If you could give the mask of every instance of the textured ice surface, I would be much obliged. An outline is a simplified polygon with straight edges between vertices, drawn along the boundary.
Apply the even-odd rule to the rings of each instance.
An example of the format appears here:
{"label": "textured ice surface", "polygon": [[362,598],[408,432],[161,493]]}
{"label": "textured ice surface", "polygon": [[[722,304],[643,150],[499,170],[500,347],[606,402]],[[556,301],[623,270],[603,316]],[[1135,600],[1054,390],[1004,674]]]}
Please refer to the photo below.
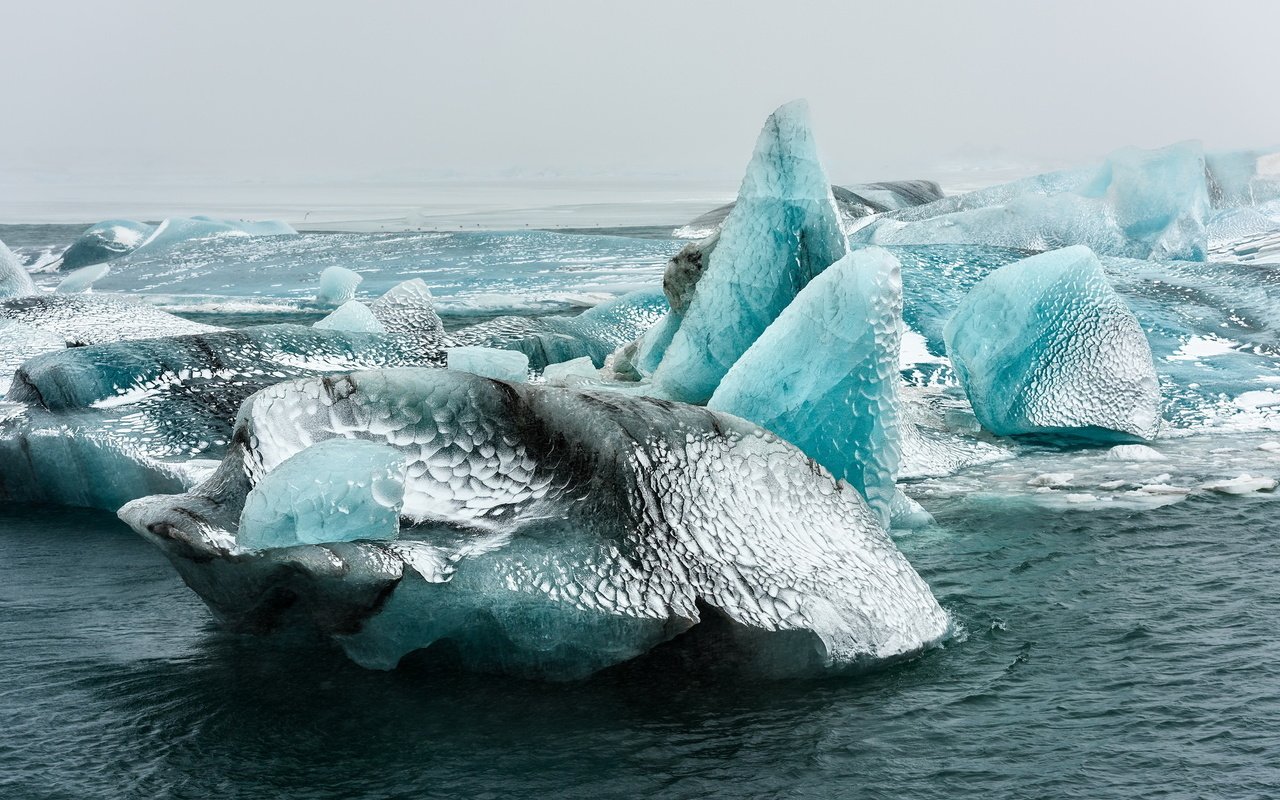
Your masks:
{"label": "textured ice surface", "polygon": [[328,267],[321,274],[315,301],[319,305],[335,307],[353,299],[357,288],[363,279],[360,274],[342,267]]}
{"label": "textured ice surface", "polygon": [[1205,259],[1208,243],[1205,225],[1210,207],[1203,150],[1198,143],[1187,142],[1150,152],[1130,148],[1115,152],[1089,177],[1077,172],[1055,174],[980,193],[965,200],[946,199],[873,222],[852,234],[854,241],[884,244],[970,243],[1048,251],[1075,244],[1087,245],[1099,254],[1140,258]]}
{"label": "textured ice surface", "polygon": [[1150,348],[1137,319],[1109,284],[1100,264],[1087,247],[1072,247],[1031,257],[998,269],[971,290],[945,328],[946,348],[981,425],[996,434],[1055,433],[1107,437],[1123,435],[1152,439],[1158,428],[1160,395]]}
{"label": "textured ice surface", "polygon": [[243,548],[260,549],[370,539],[395,539],[399,529],[399,513],[404,497],[405,466],[402,452],[384,443],[359,439],[336,438],[323,440],[291,456],[269,471],[246,495],[236,540]]}
{"label": "textured ice surface", "polygon": [[55,292],[61,294],[73,294],[91,291],[93,284],[110,272],[109,264],[102,263],[81,268],[71,273],[57,285]]}
{"label": "textured ice surface", "polygon": [[349,300],[322,319],[313,323],[313,327],[321,329],[376,333],[385,333],[386,329],[382,322],[378,319],[368,307],[359,301]]}
{"label": "textured ice surface", "polygon": [[7,392],[14,371],[27,360],[39,354],[63,349],[67,345],[60,335],[7,319],[0,318],[0,392]]}
{"label": "textured ice surface", "polygon": [[[463,664],[478,669],[559,678],[574,678],[634,657],[689,628],[706,613],[726,616],[744,653],[774,673],[836,668],[915,652],[946,635],[948,618],[851,487],[838,483],[796,449],[749,423],[704,409],[645,399],[506,384],[448,370],[390,370],[280,384],[255,395],[242,409],[234,448],[213,477],[189,494],[138,499],[121,510],[121,517],[164,551],[221,620],[240,630],[261,631],[308,622],[334,637],[354,660],[369,667],[390,668],[408,653],[448,639]],[[367,541],[239,553],[233,533],[246,493],[281,463],[316,442],[340,437],[385,442],[402,452],[408,465],[402,518],[418,524],[403,528],[395,542]],[[294,597],[288,608],[268,598]]]}
{"label": "textured ice surface", "polygon": [[524,382],[528,376],[529,359],[523,352],[510,350],[471,346],[446,348],[448,368],[476,374],[480,376],[513,382]]}
{"label": "textured ice surface", "polygon": [[527,356],[531,369],[540,370],[547,365],[589,356],[598,368],[615,349],[630,342],[653,326],[668,310],[668,303],[662,291],[652,288],[636,291],[597,306],[577,316],[521,317],[501,317],[447,334],[444,338],[448,346],[477,346],[521,351]]}
{"label": "textured ice surface", "polygon": [[740,189],[737,203],[725,222],[691,302],[652,380],[663,395],[689,402],[706,403],[727,371],[808,282],[849,251],[829,184],[818,158],[805,104],[799,101],[781,107],[766,121]]}
{"label": "textured ice surface", "polygon": [[4,243],[0,240],[0,298],[16,297],[35,294],[35,286],[29,274],[13,253]]}
{"label": "textured ice surface", "polygon": [[781,436],[861,492],[883,525],[888,526],[901,450],[898,388],[902,299],[899,263],[883,248],[872,247],[851,252],[809,283],[726,374],[707,406],[750,420]]}
{"label": "textured ice surface", "polygon": [[103,221],[90,227],[63,252],[59,269],[74,270],[116,259],[134,251],[154,233],[156,227],[147,223],[130,220],[117,219]]}
{"label": "textured ice surface", "polygon": [[396,285],[370,305],[369,310],[387,332],[415,341],[425,350],[437,350],[441,348],[444,336],[443,324],[435,308],[433,295],[426,283],[420,279],[412,279]]}
{"label": "textured ice surface", "polygon": [[38,295],[0,300],[0,317],[61,336],[67,347],[116,342],[127,340],[210,332],[218,328],[187,320],[146,305],[115,296],[78,294],[74,295]]}

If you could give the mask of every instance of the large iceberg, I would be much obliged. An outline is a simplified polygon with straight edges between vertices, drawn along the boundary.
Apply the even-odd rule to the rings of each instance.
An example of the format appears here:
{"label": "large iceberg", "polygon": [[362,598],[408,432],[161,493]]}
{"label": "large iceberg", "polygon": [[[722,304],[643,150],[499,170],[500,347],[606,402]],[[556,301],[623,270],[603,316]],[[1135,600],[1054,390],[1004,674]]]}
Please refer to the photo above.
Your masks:
{"label": "large iceberg", "polygon": [[876,247],[853,251],[810,282],[726,374],[707,406],[757,423],[787,440],[862,493],[883,524],[887,526],[901,451],[898,390],[902,299],[899,263],[887,251]]}
{"label": "large iceberg", "polygon": [[1135,316],[1109,283],[1098,260],[1087,247],[1077,246],[1038,255],[1001,267],[982,280],[965,298],[945,328],[946,350],[983,428],[1000,435],[1039,433],[1106,438],[1127,437],[1154,438],[1159,424],[1160,393],[1150,347]]}
{"label": "large iceberg", "polygon": [[855,241],[880,244],[919,244],[964,243],[1044,250],[1085,244],[1099,254],[1128,257],[1204,260],[1209,245],[1205,225],[1211,209],[1204,154],[1199,143],[1186,142],[1150,152],[1131,148],[1115,152],[1092,174],[1082,171],[1057,173],[954,199],[950,198],[879,218],[852,234]]}
{"label": "large iceberg", "polygon": [[[852,488],[835,480],[793,447],[748,422],[700,408],[655,400],[510,384],[444,370],[386,370],[279,384],[252,397],[241,410],[232,449],[214,475],[188,494],[142,498],[122,508],[119,516],[164,552],[222,622],[238,630],[262,632],[294,625],[312,625],[330,636],[362,666],[391,669],[408,653],[447,641],[464,665],[476,669],[563,679],[580,677],[644,653],[709,616],[727,619],[744,657],[775,674],[837,669],[914,653],[945,636],[949,618]],[[318,443],[338,438],[383,442],[402,452],[407,468],[398,538],[246,551],[235,539],[244,499],[288,460]]]}
{"label": "large iceberg", "polygon": [[837,207],[818,157],[808,118],[807,107],[801,100],[782,106],[766,121],[739,192],[738,202],[726,220],[688,308],[652,378],[658,393],[687,402],[706,403],[727,371],[807,283],[848,252],[848,244],[841,229]]}
{"label": "large iceberg", "polygon": [[277,220],[257,221],[227,220],[204,216],[167,218],[157,225],[132,220],[116,219],[100,222],[86,230],[63,254],[58,269],[72,270],[113,260],[130,254],[145,247],[150,252],[182,242],[226,236],[245,237],[296,235],[296,231],[287,223]]}
{"label": "large iceberg", "polygon": [[0,298],[16,297],[35,294],[36,290],[30,275],[20,262],[16,255],[0,240]]}

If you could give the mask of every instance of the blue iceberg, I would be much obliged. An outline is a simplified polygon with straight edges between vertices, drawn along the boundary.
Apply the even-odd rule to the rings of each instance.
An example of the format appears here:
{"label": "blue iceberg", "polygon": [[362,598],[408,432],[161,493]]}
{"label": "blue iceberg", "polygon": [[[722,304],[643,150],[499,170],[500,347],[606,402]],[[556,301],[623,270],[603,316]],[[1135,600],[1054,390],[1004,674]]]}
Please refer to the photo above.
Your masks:
{"label": "blue iceberg", "polygon": [[1017,183],[957,199],[948,199],[882,217],[852,234],[853,241],[881,244],[919,244],[968,243],[1045,251],[1073,245],[1086,245],[1099,254],[1124,257],[1205,260],[1208,246],[1206,224],[1211,208],[1203,150],[1198,143],[1186,142],[1150,152],[1129,148],[1113,153],[1093,174],[1075,171]]}
{"label": "blue iceberg", "polygon": [[132,220],[116,219],[100,222],[87,229],[62,255],[59,266],[60,270],[73,270],[114,260],[145,248],[149,251],[156,251],[183,242],[222,237],[250,237],[296,235],[296,231],[286,223],[278,220],[258,221],[241,221],[218,219],[206,216],[167,218],[157,225]]}
{"label": "blue iceberg", "polygon": [[155,231],[155,226],[132,220],[114,219],[97,223],[88,229],[62,253],[59,269],[74,270],[93,265],[104,263],[131,253],[149,239]]}
{"label": "blue iceberg", "polygon": [[355,298],[356,289],[363,279],[360,274],[349,269],[341,267],[328,267],[321,273],[319,285],[315,299],[316,304],[329,307],[337,307]]}
{"label": "blue iceberg", "polygon": [[899,264],[887,251],[876,247],[852,251],[810,282],[726,374],[707,406],[754,422],[786,439],[862,494],[883,525],[888,526],[901,450],[899,427],[899,358],[902,329],[902,297]]}
{"label": "blue iceberg", "polygon": [[805,104],[799,100],[779,108],[767,120],[741,186],[736,206],[727,218],[683,319],[652,378],[658,393],[685,402],[706,403],[729,368],[811,280],[849,251],[833,196],[817,154]]}
{"label": "blue iceberg", "polygon": [[[854,490],[813,465],[800,451],[750,423],[705,409],[648,399],[510,384],[445,370],[388,370],[278,384],[252,397],[241,410],[232,449],[213,476],[186,494],[142,498],[121,508],[120,517],[161,549],[222,622],[237,630],[263,632],[298,625],[320,629],[364,667],[392,668],[408,653],[448,640],[464,665],[475,669],[557,679],[575,679],[639,655],[710,617],[724,620],[743,656],[776,675],[836,670],[912,654],[946,636],[949,618]],[[399,533],[393,541],[379,539],[246,551],[235,539],[246,496],[288,459],[319,442],[337,438],[382,442],[401,452],[407,466]]]}
{"label": "blue iceberg", "polygon": [[0,298],[17,297],[36,294],[36,288],[28,272],[19,261],[17,256],[0,240]]}
{"label": "blue iceberg", "polygon": [[1154,438],[1160,418],[1160,393],[1150,346],[1134,314],[1109,283],[1098,260],[1087,247],[1077,246],[1038,255],[1001,267],[982,280],[968,293],[945,328],[946,349],[979,421],[985,429],[1000,435],[1043,433],[1098,438]]}
{"label": "blue iceberg", "polygon": [[71,273],[56,286],[55,292],[61,294],[73,294],[91,291],[94,283],[109,273],[110,269],[109,265],[104,263],[81,268]]}

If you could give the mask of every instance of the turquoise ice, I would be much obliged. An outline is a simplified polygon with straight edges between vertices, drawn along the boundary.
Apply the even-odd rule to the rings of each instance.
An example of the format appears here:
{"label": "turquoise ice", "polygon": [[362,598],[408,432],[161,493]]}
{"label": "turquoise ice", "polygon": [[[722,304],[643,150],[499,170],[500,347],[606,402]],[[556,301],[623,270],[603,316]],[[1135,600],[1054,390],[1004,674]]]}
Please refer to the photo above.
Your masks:
{"label": "turquoise ice", "polygon": [[529,367],[529,358],[522,352],[502,349],[472,346],[466,346],[446,349],[448,369],[472,373],[481,376],[511,382],[522,382],[527,379]]}
{"label": "turquoise ice", "polygon": [[1205,226],[1211,207],[1203,149],[1194,141],[1149,151],[1128,148],[1112,153],[1096,171],[1057,173],[988,190],[963,198],[947,199],[887,216],[851,234],[855,241],[882,244],[918,244],[963,243],[1046,250],[1079,244],[1087,245],[1099,254],[1125,257],[1204,260],[1209,245]]}
{"label": "turquoise ice", "polygon": [[319,285],[315,299],[316,304],[324,306],[336,307],[353,299],[357,288],[363,279],[360,274],[349,269],[335,266],[326,268],[321,274]]}
{"label": "turquoise ice", "polygon": [[29,274],[13,253],[4,243],[0,240],[0,298],[25,296],[35,294],[35,286]]}
{"label": "turquoise ice", "polygon": [[404,500],[405,458],[398,450],[384,443],[355,439],[338,438],[321,441],[291,456],[260,477],[245,498],[236,538],[242,548],[261,549],[371,539],[395,539],[399,529],[399,513]]}
{"label": "turquoise ice", "polygon": [[341,330],[357,332],[384,333],[385,327],[369,308],[359,301],[349,300],[341,305],[325,317],[313,324],[313,328],[333,330]]}
{"label": "turquoise ice", "polygon": [[79,268],[71,273],[56,286],[55,292],[61,294],[75,294],[91,291],[93,284],[110,272],[110,266],[104,263]]}
{"label": "turquoise ice", "polygon": [[727,371],[808,282],[849,251],[829,182],[819,160],[804,101],[784,105],[769,117],[759,137],[734,208],[726,220],[689,307],[652,379],[658,393],[686,402],[706,403]]}
{"label": "turquoise ice", "polygon": [[1099,261],[1087,247],[1077,246],[1038,255],[999,268],[976,285],[963,300],[944,330],[947,352],[983,428],[1000,435],[1042,433],[1106,439],[1135,437],[1149,440],[1157,434],[1160,410],[1160,393],[1150,347],[1135,315],[1110,285]]}
{"label": "turquoise ice", "polygon": [[114,219],[97,223],[85,231],[62,255],[59,268],[63,270],[74,270],[112,260],[133,252],[152,236],[156,226],[132,220]]}
{"label": "turquoise ice", "polygon": [[902,287],[898,261],[883,248],[873,247],[851,252],[809,283],[726,374],[707,406],[757,423],[799,447],[803,452],[861,492],[881,522],[887,528],[901,448],[899,428],[899,359],[902,330]]}

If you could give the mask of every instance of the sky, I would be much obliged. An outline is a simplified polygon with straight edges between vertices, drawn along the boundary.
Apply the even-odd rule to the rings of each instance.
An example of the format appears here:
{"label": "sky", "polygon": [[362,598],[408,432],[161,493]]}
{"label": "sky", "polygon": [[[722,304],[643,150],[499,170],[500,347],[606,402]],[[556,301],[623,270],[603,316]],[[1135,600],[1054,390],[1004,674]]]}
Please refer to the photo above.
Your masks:
{"label": "sky", "polygon": [[1280,144],[1280,112],[1270,51],[1280,24],[1280,4],[1269,2],[808,2],[801,0],[714,2],[492,2],[485,0],[414,2],[84,2],[0,0],[0,179],[27,174],[87,180],[97,174],[141,182],[196,175],[232,182],[349,179],[394,181],[446,176],[612,176],[716,179],[740,175],[764,116],[790,98],[807,97],[829,173],[842,182],[913,177],[956,163],[1082,163],[1125,144],[1154,146],[1197,137],[1216,149]]}

